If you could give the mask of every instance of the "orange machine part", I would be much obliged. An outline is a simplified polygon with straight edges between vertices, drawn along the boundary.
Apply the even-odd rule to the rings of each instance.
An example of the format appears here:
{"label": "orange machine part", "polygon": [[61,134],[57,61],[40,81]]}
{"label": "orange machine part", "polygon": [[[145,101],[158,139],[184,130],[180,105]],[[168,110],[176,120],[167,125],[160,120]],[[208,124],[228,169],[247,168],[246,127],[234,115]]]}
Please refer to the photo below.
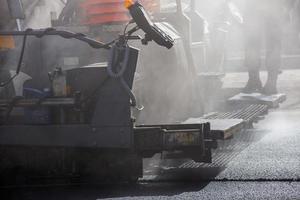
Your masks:
{"label": "orange machine part", "polygon": [[1,50],[6,49],[11,49],[15,48],[15,42],[13,37],[11,36],[0,36],[0,50],[3,49]]}
{"label": "orange machine part", "polygon": [[[86,25],[98,25],[105,24],[116,23],[120,24],[128,22],[130,19],[130,17],[127,10],[124,5],[124,0],[84,0],[80,5],[80,6],[83,11],[82,23]],[[150,12],[157,12],[159,9],[159,0],[140,0],[139,2]]]}

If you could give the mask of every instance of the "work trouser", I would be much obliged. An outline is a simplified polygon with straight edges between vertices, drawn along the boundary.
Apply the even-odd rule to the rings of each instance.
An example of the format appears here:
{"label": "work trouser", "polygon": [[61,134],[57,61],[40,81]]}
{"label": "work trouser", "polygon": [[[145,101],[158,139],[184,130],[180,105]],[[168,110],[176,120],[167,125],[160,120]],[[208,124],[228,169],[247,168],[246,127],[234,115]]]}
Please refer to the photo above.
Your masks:
{"label": "work trouser", "polygon": [[265,65],[268,72],[278,74],[281,63],[281,47],[283,31],[282,24],[283,19],[280,16],[280,14],[265,13],[261,11],[251,10],[247,15],[246,13],[244,21],[245,39],[245,65],[249,71],[258,71],[261,66],[261,62],[262,50],[265,43],[265,57]]}

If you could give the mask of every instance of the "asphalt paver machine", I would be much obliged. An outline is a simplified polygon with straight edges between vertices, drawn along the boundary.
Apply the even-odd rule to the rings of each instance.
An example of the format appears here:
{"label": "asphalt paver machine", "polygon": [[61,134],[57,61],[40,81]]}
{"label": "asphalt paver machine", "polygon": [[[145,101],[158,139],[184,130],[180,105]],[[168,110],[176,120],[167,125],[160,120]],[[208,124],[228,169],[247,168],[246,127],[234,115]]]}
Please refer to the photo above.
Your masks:
{"label": "asphalt paver machine", "polygon": [[[15,76],[1,76],[1,89],[13,86],[14,79],[22,72],[22,62],[23,56],[26,51],[26,41],[32,37],[42,38],[55,36],[59,36],[66,40],[78,40],[87,44],[91,48],[108,50],[108,65],[92,65],[64,70],[58,68],[45,76],[51,88],[42,90],[33,87],[32,83],[24,83],[22,96],[2,94],[0,100],[0,172],[2,184],[15,183],[26,183],[45,178],[70,177],[85,177],[89,179],[97,179],[134,181],[142,175],[142,159],[164,151],[171,152],[181,152],[182,158],[190,158],[198,162],[211,162],[211,150],[216,144],[212,137],[209,123],[136,125],[131,109],[138,106],[132,90],[139,50],[127,44],[131,40],[141,40],[144,45],[153,40],[162,47],[172,48],[174,41],[167,30],[154,24],[141,4],[125,1],[132,18],[130,22],[133,26],[111,42],[105,44],[90,38],[83,34],[50,28],[37,30],[29,29],[22,31],[0,31],[0,37],[22,36],[21,51]],[[139,30],[145,33],[144,38],[134,34]],[[39,57],[38,53],[32,57]],[[0,71],[4,75],[5,70]]]}

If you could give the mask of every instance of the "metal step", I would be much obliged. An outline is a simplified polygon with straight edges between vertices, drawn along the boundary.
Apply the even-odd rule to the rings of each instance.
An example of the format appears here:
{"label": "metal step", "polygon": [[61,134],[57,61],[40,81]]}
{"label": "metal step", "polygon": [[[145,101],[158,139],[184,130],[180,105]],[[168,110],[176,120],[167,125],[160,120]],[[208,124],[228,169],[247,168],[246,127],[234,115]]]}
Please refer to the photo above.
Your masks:
{"label": "metal step", "polygon": [[239,106],[239,107],[227,112],[216,112],[208,114],[200,118],[191,118],[182,123],[184,124],[195,123],[210,123],[211,127],[211,133],[214,139],[220,139],[222,140],[230,138],[234,135],[242,131],[243,129],[252,127],[254,122],[258,121],[262,116],[268,113],[268,105],[261,105],[257,104],[255,105],[249,105]]}
{"label": "metal step", "polygon": [[240,132],[244,127],[244,120],[242,119],[211,119],[195,118],[191,118],[184,122],[185,123],[210,123],[211,129],[211,134],[214,139],[226,139],[230,138],[235,134]]}
{"label": "metal step", "polygon": [[246,128],[250,128],[252,127],[254,122],[257,122],[260,118],[262,116],[268,113],[268,109],[269,107],[268,105],[258,104],[251,104],[249,105],[239,106],[239,108],[232,111],[226,112],[218,112],[209,114],[203,117],[203,119],[211,120],[220,119],[240,119],[244,121],[244,124]]}
{"label": "metal step", "polygon": [[258,93],[248,94],[240,93],[228,99],[228,103],[233,105],[242,104],[257,104],[266,105],[270,107],[271,108],[276,108],[280,106],[278,105],[286,100],[286,96],[285,94],[281,94],[269,95],[269,96],[262,94]]}

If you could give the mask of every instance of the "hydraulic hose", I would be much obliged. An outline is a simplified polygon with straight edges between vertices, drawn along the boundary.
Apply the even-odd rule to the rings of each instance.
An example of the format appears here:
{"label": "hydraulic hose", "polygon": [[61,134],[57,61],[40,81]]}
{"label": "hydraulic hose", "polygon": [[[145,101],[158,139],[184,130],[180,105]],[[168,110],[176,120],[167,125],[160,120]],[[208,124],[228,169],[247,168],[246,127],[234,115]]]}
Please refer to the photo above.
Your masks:
{"label": "hydraulic hose", "polygon": [[[135,96],[130,88],[124,79],[123,76],[128,66],[130,57],[130,48],[127,44],[125,47],[119,47],[115,44],[116,45],[113,45],[110,51],[110,55],[107,69],[108,75],[113,78],[118,79],[121,84],[121,85],[126,92],[130,98],[131,102],[131,106],[136,107],[137,105],[137,101]],[[124,57],[122,61],[120,61],[120,53],[120,48],[125,48],[124,51]],[[118,72],[114,72],[114,67],[118,68],[118,65],[120,68]],[[122,52],[124,50],[122,49],[121,49]]]}
{"label": "hydraulic hose", "polygon": [[[116,66],[118,63],[120,54],[119,56],[119,47],[118,47],[115,45],[111,48],[110,53],[110,57],[109,59],[107,71],[109,75],[110,76],[114,78],[118,78],[123,76],[123,75],[126,70],[130,56],[130,49],[127,45],[125,48],[125,51],[124,58],[122,62],[120,62],[120,67],[121,67],[119,71],[118,72],[114,72],[113,70],[113,66]],[[123,48],[125,47],[120,47]]]}
{"label": "hydraulic hose", "polygon": [[0,31],[0,36],[11,36],[9,35],[18,36],[23,36],[22,48],[21,51],[20,55],[16,72],[17,73],[7,80],[3,82],[0,82],[0,88],[5,87],[15,79],[18,75],[21,69],[25,50],[26,46],[27,38],[29,36],[35,36],[39,38],[41,38],[47,35],[58,35],[64,38],[69,39],[73,38],[84,42],[88,44],[93,48],[100,49],[100,48],[109,49],[111,48],[110,45],[112,42],[105,44],[90,38],[89,38],[85,35],[81,33],[75,33],[67,31],[59,30],[53,29],[55,28],[50,28],[35,30],[29,28],[24,31]]}

